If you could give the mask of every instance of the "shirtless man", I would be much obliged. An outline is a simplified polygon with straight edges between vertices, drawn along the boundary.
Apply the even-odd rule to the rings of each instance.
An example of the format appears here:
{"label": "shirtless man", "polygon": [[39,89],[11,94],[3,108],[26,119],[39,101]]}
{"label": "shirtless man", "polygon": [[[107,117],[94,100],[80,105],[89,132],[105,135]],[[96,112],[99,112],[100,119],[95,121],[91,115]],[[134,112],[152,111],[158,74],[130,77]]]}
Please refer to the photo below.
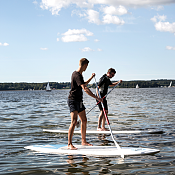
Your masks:
{"label": "shirtless man", "polygon": [[[108,86],[112,87],[116,85],[117,84],[122,82],[122,80],[119,81],[114,83],[111,82],[110,79],[115,76],[116,71],[114,70],[116,69],[110,68],[107,73],[108,74],[104,74],[100,79],[98,83],[98,86],[100,93],[102,99],[107,93],[108,91]],[[101,103],[98,104],[100,110],[100,114],[99,117],[97,130],[100,131],[107,131],[107,129],[105,127],[105,121],[106,121],[103,110]],[[103,104],[106,112],[106,116],[108,113],[108,107],[106,98],[103,99]],[[97,90],[97,94],[98,96],[98,92]]]}
{"label": "shirtless man", "polygon": [[72,73],[71,82],[71,89],[69,93],[68,100],[68,105],[70,109],[71,123],[69,128],[68,137],[68,149],[78,149],[72,145],[72,139],[77,120],[78,115],[81,121],[81,129],[82,145],[86,145],[91,146],[93,145],[89,143],[86,141],[86,130],[87,120],[85,111],[85,107],[83,104],[83,94],[82,89],[89,95],[94,98],[98,101],[103,102],[103,99],[98,97],[94,94],[91,91],[87,86],[87,85],[92,79],[95,75],[95,73],[93,73],[91,77],[86,81],[84,81],[82,74],[86,69],[88,65],[89,61],[85,58],[81,58],[79,62],[79,68],[75,71]]}

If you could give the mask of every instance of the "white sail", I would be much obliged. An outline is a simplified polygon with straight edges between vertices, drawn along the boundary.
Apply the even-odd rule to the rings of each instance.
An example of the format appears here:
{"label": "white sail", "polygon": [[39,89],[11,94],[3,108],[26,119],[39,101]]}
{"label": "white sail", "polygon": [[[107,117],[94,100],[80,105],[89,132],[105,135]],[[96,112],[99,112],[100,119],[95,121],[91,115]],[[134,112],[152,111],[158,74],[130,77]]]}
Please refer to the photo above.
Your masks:
{"label": "white sail", "polygon": [[49,83],[49,81],[46,87],[46,91],[51,91],[51,89]]}
{"label": "white sail", "polygon": [[168,87],[169,89],[172,85],[172,81],[171,81],[169,86]]}
{"label": "white sail", "polygon": [[138,84],[137,83],[136,88],[139,88]]}

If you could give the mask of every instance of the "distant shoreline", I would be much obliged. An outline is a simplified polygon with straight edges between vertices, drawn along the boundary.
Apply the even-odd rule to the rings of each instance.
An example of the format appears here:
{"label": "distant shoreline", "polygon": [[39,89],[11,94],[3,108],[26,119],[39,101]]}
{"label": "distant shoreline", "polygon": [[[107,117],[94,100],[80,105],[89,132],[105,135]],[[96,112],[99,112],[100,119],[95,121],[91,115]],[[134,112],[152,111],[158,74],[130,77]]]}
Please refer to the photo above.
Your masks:
{"label": "distant shoreline", "polygon": [[[160,87],[161,88],[170,86],[171,83],[171,87],[174,87],[175,85],[175,79],[161,79],[159,80],[138,80],[128,81],[124,81],[116,88],[136,88],[136,86],[139,88],[156,88]],[[0,83],[0,91],[18,90],[26,90],[30,91],[37,90],[45,90],[46,88],[47,83],[28,83],[22,82],[20,83]],[[71,87],[71,83],[69,82],[64,82],[60,83],[56,82],[49,82],[49,84],[52,90],[66,89],[70,89]],[[94,88],[96,87],[95,83],[91,84],[88,84],[89,89],[90,88]]]}
{"label": "distant shoreline", "polygon": [[[23,91],[26,92],[24,91],[28,92],[26,91],[31,92],[36,91],[34,92],[39,91],[43,92],[41,91],[45,92],[43,91],[48,92],[45,90],[35,90],[31,91],[25,90],[0,90],[0,92],[10,92],[15,91],[15,92],[19,91],[19,92]],[[151,87],[147,88],[138,88],[141,89],[150,89],[148,88],[153,89],[158,89],[156,88],[162,89],[167,88],[169,87],[162,87],[164,88],[158,87]],[[68,91],[71,89],[54,89],[56,90],[52,90],[50,91],[55,91],[68,90]],[[137,89],[135,88],[119,88],[122,89]],[[172,88],[175,88],[175,86],[172,86]],[[93,89],[95,89],[94,87]]]}

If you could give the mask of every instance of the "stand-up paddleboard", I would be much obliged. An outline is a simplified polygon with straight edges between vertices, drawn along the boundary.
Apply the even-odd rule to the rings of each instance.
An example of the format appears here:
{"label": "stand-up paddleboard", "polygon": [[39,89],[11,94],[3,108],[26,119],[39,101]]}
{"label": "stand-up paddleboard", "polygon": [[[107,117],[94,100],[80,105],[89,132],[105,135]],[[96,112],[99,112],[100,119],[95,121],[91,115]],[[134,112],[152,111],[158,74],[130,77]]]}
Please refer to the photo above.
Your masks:
{"label": "stand-up paddleboard", "polygon": [[28,146],[24,148],[43,153],[61,154],[72,155],[85,155],[89,156],[106,157],[112,157],[121,156],[121,151],[124,156],[130,156],[143,155],[154,154],[159,152],[161,151],[157,149],[143,148],[125,147],[121,147],[121,150],[118,150],[116,146],[91,146],[73,145],[79,149],[75,150],[71,150],[67,148],[67,145],[35,145],[31,146]]}
{"label": "stand-up paddleboard", "polygon": [[[124,131],[112,131],[113,134],[161,134],[164,132],[160,130],[157,131],[155,130],[149,130],[145,131],[141,130],[128,130]],[[110,131],[102,131],[92,130],[88,130],[87,129],[86,134],[111,134]],[[52,132],[66,134],[68,133],[68,130],[55,130],[43,129],[43,131],[48,132]],[[81,134],[81,130],[74,130],[74,133],[77,134]]]}

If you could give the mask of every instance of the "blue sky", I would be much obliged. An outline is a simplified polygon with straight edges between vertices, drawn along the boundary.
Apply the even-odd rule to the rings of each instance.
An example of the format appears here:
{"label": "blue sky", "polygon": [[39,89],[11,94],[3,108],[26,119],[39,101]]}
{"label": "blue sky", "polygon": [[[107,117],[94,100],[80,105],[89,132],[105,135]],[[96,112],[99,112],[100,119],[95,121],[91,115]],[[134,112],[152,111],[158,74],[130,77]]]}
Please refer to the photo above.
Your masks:
{"label": "blue sky", "polygon": [[92,73],[96,73],[97,80],[112,67],[116,69],[117,73],[113,80],[141,80],[164,79],[175,79],[175,0],[85,0],[4,0],[0,0],[0,78],[0,82],[69,82],[71,77],[72,72],[78,68],[79,60],[84,57],[88,58],[90,62],[87,71],[83,73],[85,80],[89,78]]}

